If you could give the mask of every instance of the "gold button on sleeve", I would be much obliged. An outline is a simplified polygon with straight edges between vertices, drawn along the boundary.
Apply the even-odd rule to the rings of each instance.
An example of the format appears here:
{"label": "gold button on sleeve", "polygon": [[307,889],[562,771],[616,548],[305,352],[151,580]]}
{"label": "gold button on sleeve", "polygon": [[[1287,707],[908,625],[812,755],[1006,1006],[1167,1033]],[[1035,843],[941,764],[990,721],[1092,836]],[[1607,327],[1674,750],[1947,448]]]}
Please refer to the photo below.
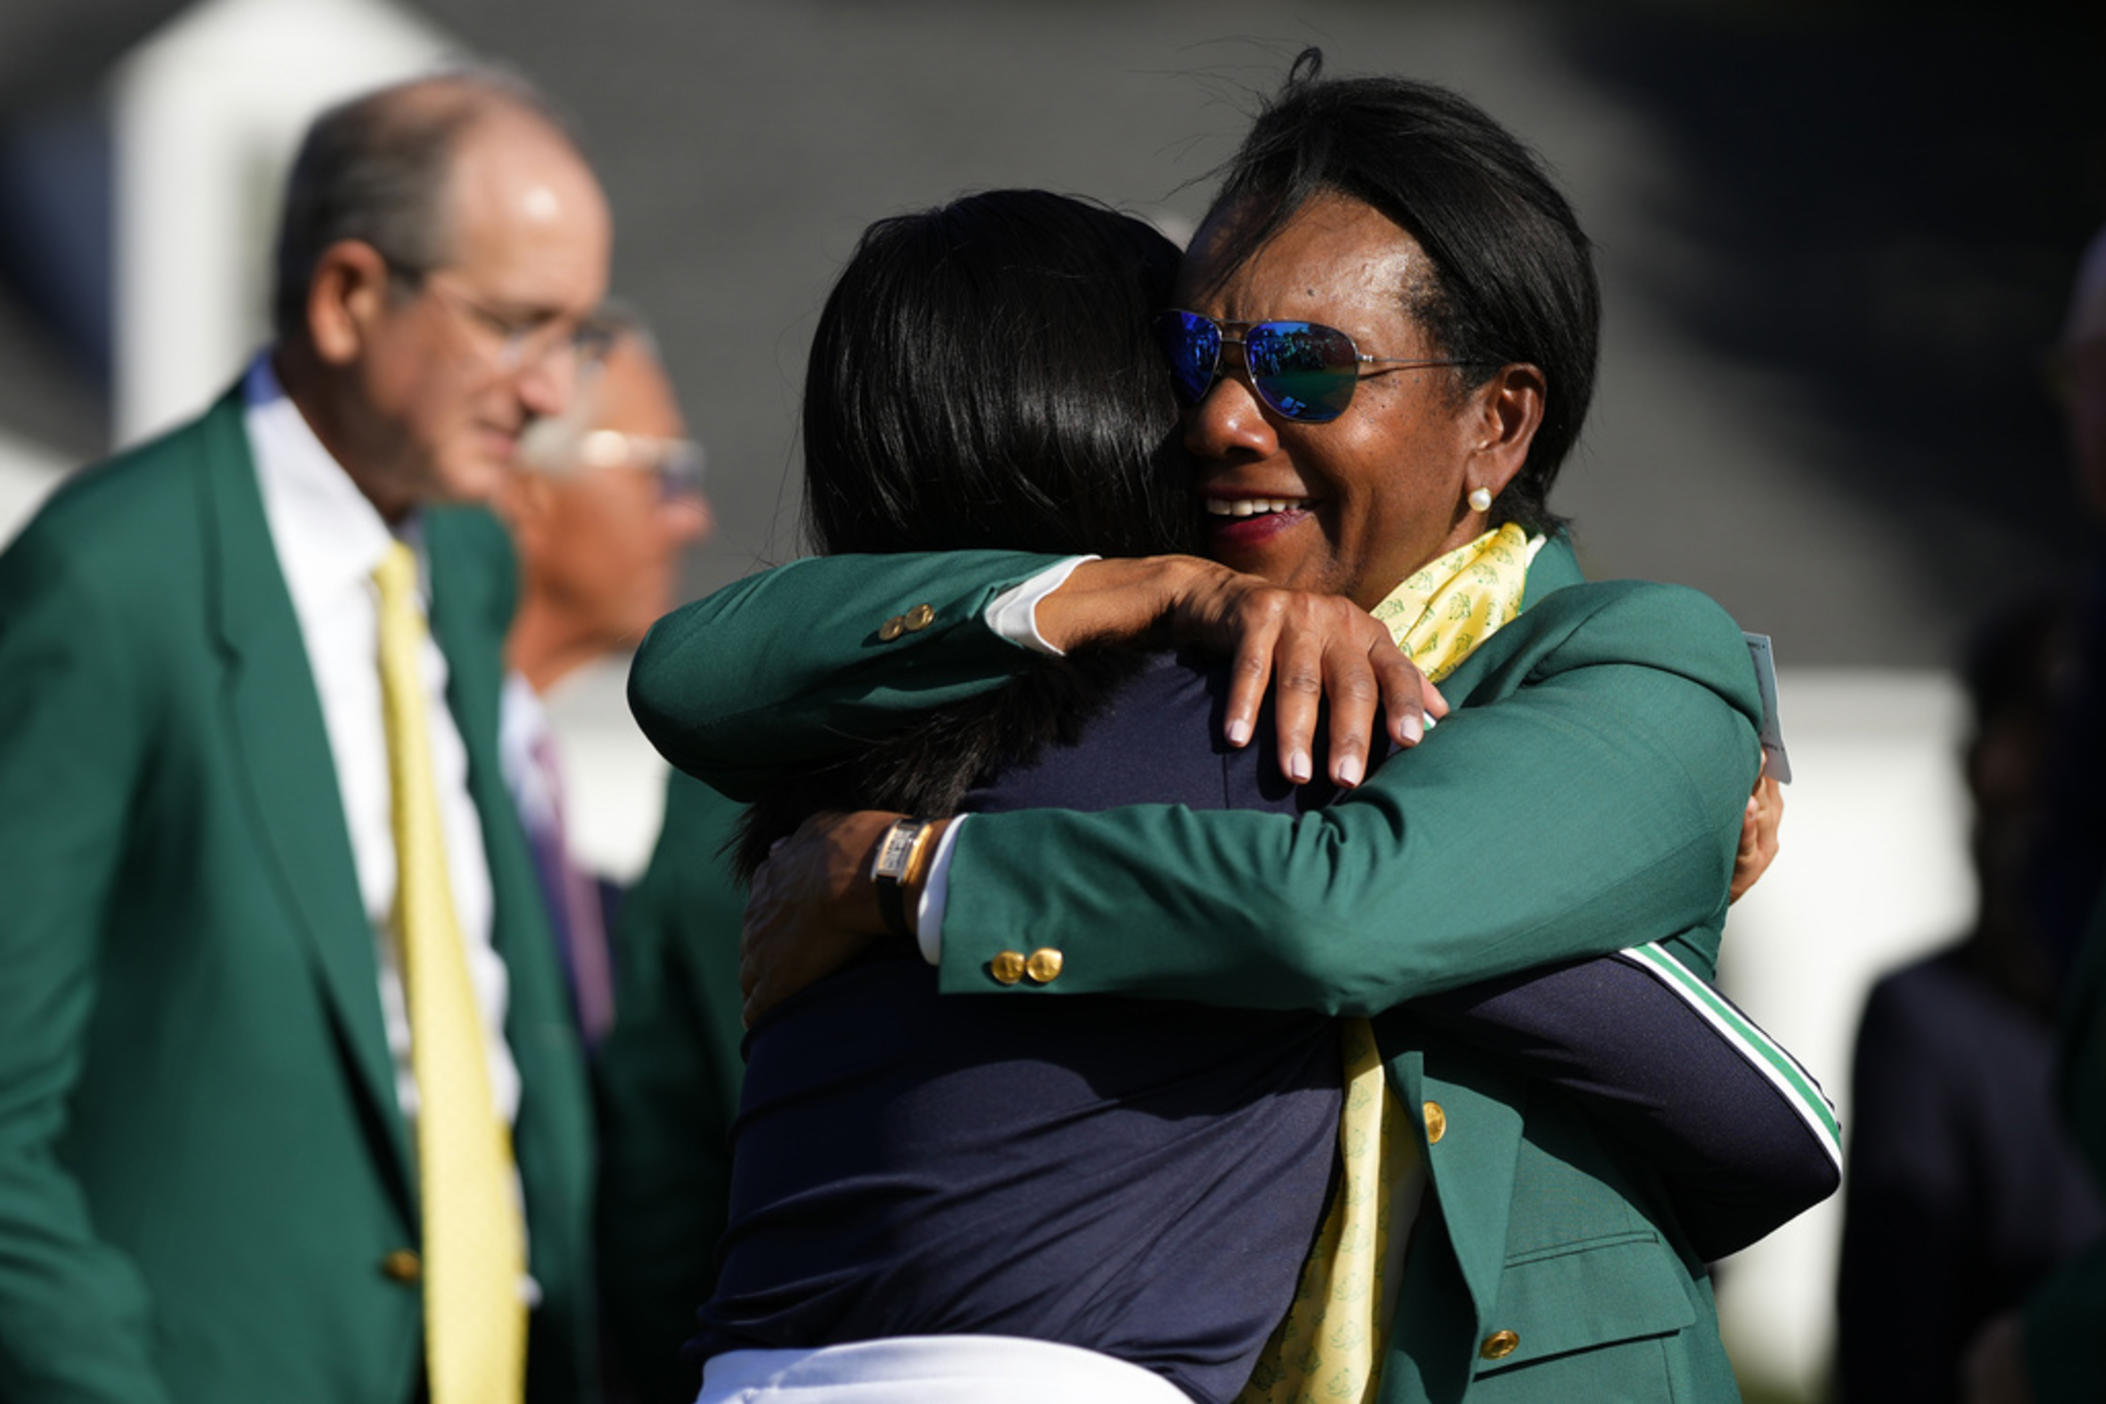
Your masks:
{"label": "gold button on sleeve", "polygon": [[887,619],[877,630],[880,641],[891,642],[899,638],[906,628],[904,617],[896,615]]}
{"label": "gold button on sleeve", "polygon": [[934,620],[935,613],[931,605],[925,602],[916,605],[903,616],[904,628],[909,631],[918,631],[926,627]]}
{"label": "gold button on sleeve", "polygon": [[1429,1100],[1423,1103],[1424,1122],[1428,1144],[1438,1143],[1445,1134],[1446,1119],[1444,1109],[1436,1102]]}
{"label": "gold button on sleeve", "polygon": [[382,1258],[380,1266],[383,1274],[397,1283],[410,1284],[418,1282],[421,1276],[421,1260],[417,1252],[407,1249],[398,1249],[388,1253]]}
{"label": "gold button on sleeve", "polygon": [[1035,984],[1048,984],[1060,974],[1064,963],[1063,953],[1056,948],[1042,947],[1032,951],[1025,964],[1025,972]]}
{"label": "gold button on sleeve", "polygon": [[1518,1334],[1510,1330],[1501,1330],[1493,1333],[1485,1339],[1480,1348],[1480,1356],[1488,1361],[1502,1359],[1511,1354],[1517,1349],[1519,1342]]}
{"label": "gold button on sleeve", "polygon": [[990,962],[989,969],[993,979],[1002,985],[1015,985],[1023,978],[1026,968],[1026,959],[1022,953],[1014,950],[1005,950],[996,954]]}

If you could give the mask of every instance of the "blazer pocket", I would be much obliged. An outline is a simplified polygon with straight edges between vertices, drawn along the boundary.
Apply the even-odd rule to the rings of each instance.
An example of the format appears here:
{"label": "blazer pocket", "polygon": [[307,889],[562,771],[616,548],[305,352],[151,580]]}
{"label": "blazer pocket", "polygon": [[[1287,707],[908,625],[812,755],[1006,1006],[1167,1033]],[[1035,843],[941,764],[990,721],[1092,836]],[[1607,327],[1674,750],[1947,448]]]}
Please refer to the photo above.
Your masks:
{"label": "blazer pocket", "polygon": [[1540,1362],[1569,1353],[1645,1337],[1671,1335],[1691,1325],[1696,1319],[1685,1268],[1653,1231],[1641,1230],[1510,1257],[1503,1271],[1497,1304],[1479,1344],[1477,1374],[1483,1375]]}

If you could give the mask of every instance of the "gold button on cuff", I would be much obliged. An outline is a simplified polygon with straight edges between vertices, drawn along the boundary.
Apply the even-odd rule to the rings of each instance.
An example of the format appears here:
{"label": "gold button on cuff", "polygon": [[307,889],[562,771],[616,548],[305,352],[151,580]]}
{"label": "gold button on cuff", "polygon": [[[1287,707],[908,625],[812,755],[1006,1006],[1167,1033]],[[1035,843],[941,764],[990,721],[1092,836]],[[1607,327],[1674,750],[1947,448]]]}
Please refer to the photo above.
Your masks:
{"label": "gold button on cuff", "polygon": [[928,603],[920,603],[904,614],[903,621],[905,629],[911,632],[920,630],[928,626],[934,619],[936,613]]}
{"label": "gold button on cuff", "polygon": [[1032,951],[1025,964],[1025,972],[1034,983],[1041,984],[1050,983],[1060,974],[1065,961],[1061,950],[1043,947]]}
{"label": "gold button on cuff", "polygon": [[1510,1330],[1500,1330],[1487,1337],[1482,1344],[1480,1350],[1481,1357],[1487,1360],[1500,1360],[1511,1354],[1518,1348],[1519,1340],[1518,1334]]}
{"label": "gold button on cuff", "polygon": [[878,630],[878,636],[881,641],[890,642],[899,638],[906,628],[904,617],[895,615],[887,619]]}
{"label": "gold button on cuff", "polygon": [[398,1249],[385,1254],[380,1263],[381,1272],[388,1278],[398,1283],[411,1284],[418,1282],[421,1276],[421,1259],[414,1250]]}
{"label": "gold button on cuff", "polygon": [[1443,1108],[1436,1102],[1427,1100],[1422,1107],[1427,1140],[1429,1145],[1440,1141],[1445,1133],[1446,1118]]}
{"label": "gold button on cuff", "polygon": [[1026,959],[1022,953],[1012,950],[1004,950],[995,955],[990,962],[989,969],[993,979],[1002,985],[1016,985],[1023,977],[1026,970]]}

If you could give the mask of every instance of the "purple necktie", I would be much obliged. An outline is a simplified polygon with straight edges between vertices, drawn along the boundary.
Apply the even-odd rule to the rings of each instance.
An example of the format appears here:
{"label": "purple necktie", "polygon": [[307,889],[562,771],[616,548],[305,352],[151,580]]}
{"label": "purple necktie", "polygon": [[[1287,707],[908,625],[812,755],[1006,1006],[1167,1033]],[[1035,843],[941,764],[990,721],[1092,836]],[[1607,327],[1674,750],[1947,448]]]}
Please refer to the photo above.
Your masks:
{"label": "purple necktie", "polygon": [[546,731],[533,738],[531,756],[545,783],[550,800],[551,821],[533,836],[571,987],[581,1033],[588,1050],[596,1047],[613,1023],[614,1003],[611,958],[596,882],[571,860],[567,843],[561,770],[552,737]]}

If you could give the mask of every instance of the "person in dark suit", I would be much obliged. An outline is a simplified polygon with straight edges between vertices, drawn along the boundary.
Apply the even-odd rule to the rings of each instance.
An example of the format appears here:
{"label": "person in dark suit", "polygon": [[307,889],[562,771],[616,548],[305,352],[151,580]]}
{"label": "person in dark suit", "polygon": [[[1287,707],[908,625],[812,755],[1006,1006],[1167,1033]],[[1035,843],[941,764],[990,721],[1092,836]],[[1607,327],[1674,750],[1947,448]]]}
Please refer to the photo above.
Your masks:
{"label": "person in dark suit", "polygon": [[[1881,978],[1867,1000],[1855,1052],[1853,1111],[1837,1304],[1839,1385],[1845,1401],[1949,1401],[1961,1398],[1963,1348],[1989,1318],[2009,1308],[2106,1228],[2100,1195],[2055,1108],[2055,1013],[2067,973],[2039,927],[2026,877],[2041,831],[2057,687],[2069,671],[2069,610],[2043,597],[1995,614],[1978,629],[1962,671],[1975,725],[1963,762],[1974,811],[1971,845],[1979,892],[1975,927],[1958,943]],[[1917,1347],[1897,1354],[1890,1342],[1915,1335]]]}
{"label": "person in dark suit", "polygon": [[274,341],[203,417],[72,479],[0,559],[0,1120],[0,1397],[39,1404],[388,1404],[578,1400],[594,1378],[589,1236],[591,1141],[585,1077],[526,844],[499,770],[496,719],[515,561],[500,525],[483,510],[529,418],[561,412],[596,341],[610,242],[609,210],[588,164],[540,100],[514,81],[462,73],[383,89],[322,114],[307,133],[289,178],[273,271]]}
{"label": "person in dark suit", "polygon": [[[1342,1096],[1339,1025],[1317,1013],[1232,1011],[1173,1001],[948,999],[912,942],[896,942],[814,987],[754,1028],[734,1147],[731,1215],[714,1296],[702,1314],[706,1401],[765,1385],[820,1401],[851,1380],[862,1398],[1231,1398],[1260,1367],[1323,1213]],[[1039,192],[1006,191],[874,225],[829,299],[811,354],[805,421],[807,508],[817,545],[862,570],[899,558],[855,554],[965,546],[1154,553],[1190,540],[1191,509],[1173,447],[1175,407],[1144,322],[1166,296],[1175,250],[1139,223]],[[1722,1358],[1685,1285],[1699,1243],[1723,1253],[1834,1186],[1833,1140],[1686,996],[1639,959],[1593,961],[1411,1007],[1408,1017],[1447,1061],[1419,1113],[1440,1142],[1444,1104],[1470,1117],[1490,1082],[1529,1107],[1527,1169],[1468,1132],[1440,1150],[1451,1184],[1524,1173],[1541,1206],[1513,1216],[1519,1232],[1615,1240],[1596,1285],[1626,1298],[1588,1306],[1596,1323],[1653,1310],[1689,1329],[1645,1355],[1686,1381]],[[867,803],[928,813],[1149,802],[1302,814],[1334,796],[1281,780],[1275,754],[1215,742],[1224,673],[1177,657],[1121,651],[1036,662],[1006,688],[964,699],[818,767],[787,766],[762,785],[741,853],[747,868],[811,811]],[[1504,660],[1513,677],[1556,667],[1556,627]],[[1169,934],[1137,903],[1112,934],[1141,948]],[[1062,978],[1057,955],[1039,950],[1014,975],[1045,987]],[[690,681],[705,667],[717,632],[683,632]],[[930,612],[910,612],[874,640],[921,631]],[[1382,1065],[1354,1093],[1382,1100]],[[833,642],[855,624],[811,617]],[[1058,329],[1019,341],[1015,327]]]}
{"label": "person in dark suit", "polygon": [[[2095,556],[2075,592],[2073,657],[2049,748],[2056,760],[2047,779],[2044,832],[2033,874],[2035,910],[2049,948],[2069,969],[2061,1006],[2056,1082],[2061,1110],[2095,1182],[2106,1185],[2106,899],[2106,743],[2101,743],[2098,719],[2106,702],[2106,557]],[[1968,1352],[1968,1404],[2062,1404],[2095,1399],[2106,1376],[2106,1238],[2095,1238],[2078,1257],[2039,1287],[2018,1310],[2001,1316],[1984,1329]],[[2096,521],[2106,520],[2106,229],[2095,235],[2080,258],[2057,358],[2062,381],[2077,486]]]}

